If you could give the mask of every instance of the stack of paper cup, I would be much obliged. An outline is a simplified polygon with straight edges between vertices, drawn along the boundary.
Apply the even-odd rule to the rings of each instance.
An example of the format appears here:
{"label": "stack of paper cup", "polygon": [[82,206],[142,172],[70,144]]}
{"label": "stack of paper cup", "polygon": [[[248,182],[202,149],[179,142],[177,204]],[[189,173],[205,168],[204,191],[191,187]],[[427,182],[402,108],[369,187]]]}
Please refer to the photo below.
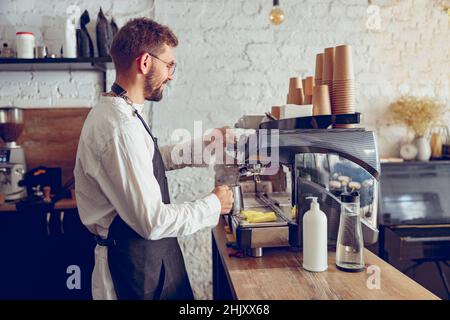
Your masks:
{"label": "stack of paper cup", "polygon": [[323,70],[323,66],[324,54],[322,53],[316,55],[315,75],[315,85],[321,85],[322,83]]}
{"label": "stack of paper cup", "polygon": [[313,115],[330,115],[331,113],[331,106],[330,99],[329,90],[327,85],[316,85],[314,88],[313,99],[312,104],[313,102]]}
{"label": "stack of paper cup", "polygon": [[295,77],[291,78],[290,77],[289,87],[289,91],[287,97],[287,104],[295,104],[300,105],[304,103],[304,95],[301,78]]}
{"label": "stack of paper cup", "polygon": [[308,104],[312,104],[312,100],[314,84],[314,77],[312,76],[310,76],[305,79],[304,94],[305,92],[305,103]]}
{"label": "stack of paper cup", "polygon": [[330,48],[326,48],[324,52],[323,63],[322,81],[321,85],[327,85],[329,89],[330,95],[330,97],[332,97],[333,89],[333,76],[335,57],[335,49],[336,48],[332,47]]}
{"label": "stack of paper cup", "polygon": [[[346,114],[355,113],[356,106],[355,99],[355,81],[352,57],[352,51],[351,46],[347,45],[339,45],[341,46],[326,48],[323,53],[316,54],[315,69],[315,75],[304,78],[296,77],[290,78],[289,85],[289,90],[286,102],[288,106],[276,106],[272,107],[272,114],[277,118],[284,118],[306,113],[307,109],[297,110],[296,105],[301,105],[308,106],[308,113],[315,115]],[[335,128],[345,128],[352,127],[352,125],[334,125]]]}
{"label": "stack of paper cup", "polygon": [[[351,46],[346,45],[342,45],[335,48],[335,60],[333,74],[333,89],[331,102],[332,104],[332,114],[344,114],[355,113],[355,81],[352,57]],[[337,125],[336,127],[350,127],[348,126],[341,126]]]}

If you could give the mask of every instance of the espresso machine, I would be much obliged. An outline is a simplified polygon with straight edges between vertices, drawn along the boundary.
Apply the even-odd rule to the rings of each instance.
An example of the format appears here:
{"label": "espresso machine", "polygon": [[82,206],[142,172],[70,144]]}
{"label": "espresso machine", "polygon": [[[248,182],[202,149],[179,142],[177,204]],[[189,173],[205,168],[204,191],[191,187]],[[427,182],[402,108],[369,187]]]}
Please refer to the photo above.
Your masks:
{"label": "espresso machine", "polygon": [[[302,248],[302,224],[303,214],[311,207],[307,198],[312,196],[317,197],[321,209],[328,217],[328,243],[331,247],[336,245],[341,207],[340,194],[357,190],[360,194],[360,213],[365,246],[378,241],[377,217],[378,203],[378,182],[380,175],[380,167],[376,142],[374,133],[361,128],[347,129],[299,129],[294,126],[286,129],[262,129],[263,125],[251,134],[242,136],[238,143],[235,163],[216,167],[216,183],[242,183],[243,194],[242,205],[245,210],[270,211],[276,214],[277,220],[273,222],[257,223],[250,223],[237,212],[231,212],[227,223],[235,236],[237,248],[252,256],[262,256],[264,248],[289,246],[293,248]],[[265,177],[269,177],[280,171],[286,172],[286,189],[273,192],[266,192],[257,185],[263,182]],[[246,188],[249,176],[253,178],[256,188]]]}
{"label": "espresso machine", "polygon": [[23,178],[26,171],[25,156],[23,148],[15,142],[22,132],[24,127],[23,120],[23,114],[22,109],[16,107],[8,106],[0,108],[0,137],[4,143],[0,148],[0,193],[4,195],[6,201],[10,201],[25,198],[27,194],[24,186],[19,185],[19,183]]}

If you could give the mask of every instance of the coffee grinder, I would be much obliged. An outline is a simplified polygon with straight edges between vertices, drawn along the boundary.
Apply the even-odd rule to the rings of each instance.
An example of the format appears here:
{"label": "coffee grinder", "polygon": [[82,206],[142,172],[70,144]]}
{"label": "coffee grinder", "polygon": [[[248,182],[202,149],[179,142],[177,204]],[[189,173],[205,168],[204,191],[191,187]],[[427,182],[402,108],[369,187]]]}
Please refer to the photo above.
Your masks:
{"label": "coffee grinder", "polygon": [[22,132],[24,127],[23,118],[23,112],[20,108],[9,106],[4,107],[0,107],[0,138],[4,141],[4,145],[0,147],[0,193],[4,195],[6,201],[10,201],[25,198],[27,194],[24,186],[19,185],[19,183],[23,178],[26,171],[25,155],[22,147],[16,143],[16,141]]}

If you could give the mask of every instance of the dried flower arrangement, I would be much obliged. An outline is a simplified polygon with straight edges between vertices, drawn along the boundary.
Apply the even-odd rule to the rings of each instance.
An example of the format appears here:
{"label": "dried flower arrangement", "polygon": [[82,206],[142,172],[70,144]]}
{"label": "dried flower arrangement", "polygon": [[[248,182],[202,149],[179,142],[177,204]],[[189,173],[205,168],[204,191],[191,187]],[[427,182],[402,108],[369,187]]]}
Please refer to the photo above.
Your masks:
{"label": "dried flower arrangement", "polygon": [[427,130],[437,123],[441,116],[444,110],[442,104],[436,99],[426,97],[424,98],[419,98],[411,96],[403,96],[389,105],[389,112],[392,116],[392,119],[397,123],[401,123],[413,131],[416,136],[424,136]]}

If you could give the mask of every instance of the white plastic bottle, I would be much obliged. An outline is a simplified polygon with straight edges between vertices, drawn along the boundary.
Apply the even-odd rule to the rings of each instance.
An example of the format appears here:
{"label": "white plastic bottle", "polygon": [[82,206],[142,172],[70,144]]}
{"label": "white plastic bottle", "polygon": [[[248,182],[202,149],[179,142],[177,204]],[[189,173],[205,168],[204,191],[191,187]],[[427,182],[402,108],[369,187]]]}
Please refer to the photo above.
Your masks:
{"label": "white plastic bottle", "polygon": [[76,28],[76,24],[74,20],[74,19],[69,18],[66,20],[65,33],[65,39],[63,49],[63,57],[66,58],[76,58],[77,56],[77,49]]}
{"label": "white plastic bottle", "polygon": [[321,272],[327,270],[328,266],[327,259],[328,261],[327,237],[327,217],[324,212],[321,211],[316,197],[309,197],[306,199],[312,199],[310,210],[305,213],[303,217],[303,269],[314,272]]}

